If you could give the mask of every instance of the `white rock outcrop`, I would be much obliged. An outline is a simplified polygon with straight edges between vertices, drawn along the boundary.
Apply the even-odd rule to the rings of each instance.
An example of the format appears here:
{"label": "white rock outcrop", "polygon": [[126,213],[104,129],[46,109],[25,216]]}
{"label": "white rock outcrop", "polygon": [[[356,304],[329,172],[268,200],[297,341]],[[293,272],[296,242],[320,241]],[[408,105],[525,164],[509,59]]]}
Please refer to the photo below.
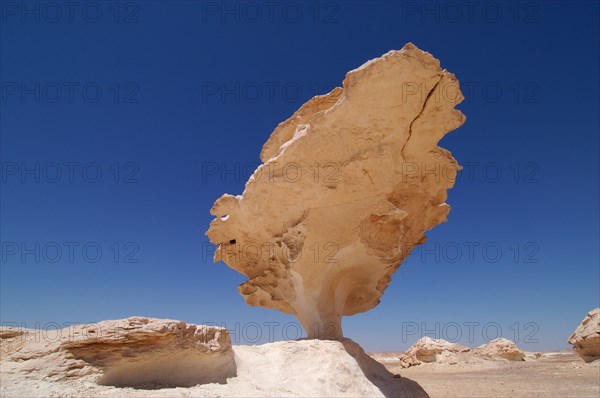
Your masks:
{"label": "white rock outcrop", "polygon": [[473,349],[456,343],[451,343],[442,339],[433,339],[428,337],[424,337],[416,341],[407,351],[398,356],[400,368],[407,368],[427,363],[433,363],[445,365],[468,364],[475,364],[485,368],[487,362],[508,360],[511,361],[524,361],[526,356],[524,352],[518,348],[516,344],[510,340],[503,338],[498,338],[493,340],[488,343]]}
{"label": "white rock outcrop", "polygon": [[451,343],[442,339],[433,339],[426,336],[421,338],[416,342],[405,352],[399,356],[400,364],[401,368],[406,368],[424,363],[428,363],[437,362],[442,357],[448,357],[452,353],[462,353],[469,352],[470,348],[461,345],[456,343]]}
{"label": "white rock outcrop", "polygon": [[3,375],[12,374],[19,377],[58,382],[92,375],[96,383],[110,386],[143,388],[174,387],[185,387],[207,383],[222,383],[237,373],[229,334],[225,328],[191,325],[178,321],[138,317],[132,317],[127,319],[107,321],[85,325],[78,325],[58,330],[25,330],[22,334],[2,338],[2,348],[3,356],[1,366]]}
{"label": "white rock outcrop", "polygon": [[247,182],[242,196],[224,195],[216,201],[210,212],[215,218],[206,234],[217,247],[214,258],[248,277],[238,290],[248,304],[272,308],[295,315],[303,325],[309,337],[338,339],[342,338],[341,317],[367,311],[377,305],[393,274],[415,246],[425,241],[425,232],[446,220],[450,207],[446,202],[447,190],[453,186],[459,166],[450,153],[436,145],[441,138],[464,123],[465,115],[453,108],[463,100],[458,81],[453,74],[441,68],[439,60],[409,43],[398,51],[392,51],[349,72],[340,87],[327,94],[312,98],[287,120],[278,125],[261,150],[261,164]]}
{"label": "white rock outcrop", "polygon": [[524,361],[525,357],[525,353],[521,350],[518,347],[513,341],[505,338],[497,338],[492,340],[488,343],[475,348],[474,353],[483,357],[494,359],[495,358],[499,358],[514,361]]}
{"label": "white rock outcrop", "polygon": [[600,308],[596,308],[588,313],[574,332],[568,339],[568,343],[572,345],[574,349],[585,362],[591,362],[600,359]]}
{"label": "white rock outcrop", "polygon": [[427,394],[417,383],[409,379],[396,377],[371,358],[355,343],[347,338],[341,341],[309,340],[276,342],[257,346],[231,346],[228,333],[224,329],[187,324],[183,322],[136,317],[117,321],[109,321],[47,333],[28,329],[21,334],[5,334],[0,343],[3,354],[0,358],[0,397],[141,397],[360,397],[386,397],[427,398]]}

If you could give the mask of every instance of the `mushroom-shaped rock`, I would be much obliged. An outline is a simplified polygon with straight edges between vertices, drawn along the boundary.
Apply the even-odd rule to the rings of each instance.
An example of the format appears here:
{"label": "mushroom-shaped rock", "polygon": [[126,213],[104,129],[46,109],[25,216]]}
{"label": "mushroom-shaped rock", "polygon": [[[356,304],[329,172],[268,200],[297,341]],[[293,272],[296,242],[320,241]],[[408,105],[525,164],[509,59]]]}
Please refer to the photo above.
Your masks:
{"label": "mushroom-shaped rock", "polygon": [[248,304],[276,309],[297,316],[311,338],[336,339],[342,338],[341,317],[367,311],[377,305],[393,274],[415,246],[424,242],[426,231],[445,221],[450,209],[446,202],[447,190],[453,186],[460,167],[448,151],[436,145],[445,134],[463,124],[466,116],[453,108],[464,99],[454,75],[441,68],[438,60],[410,43],[398,51],[392,51],[348,73],[342,87],[310,100],[274,130],[261,152],[262,163],[248,180],[242,196],[225,195],[216,201],[210,213],[215,216],[206,235],[217,246],[214,258],[248,277],[238,290]]}
{"label": "mushroom-shaped rock", "polygon": [[406,368],[424,363],[436,362],[440,354],[453,353],[460,353],[469,352],[470,348],[461,345],[456,343],[451,343],[442,339],[435,339],[425,336],[418,340],[405,352],[399,356],[400,364],[401,367]]}
{"label": "mushroom-shaped rock", "polygon": [[474,353],[486,358],[495,359],[500,358],[512,361],[524,361],[525,355],[523,351],[519,349],[513,341],[505,338],[496,338],[488,343],[475,348]]}
{"label": "mushroom-shaped rock", "polygon": [[574,349],[585,362],[589,362],[600,359],[600,308],[596,308],[588,313],[581,323],[569,338],[568,343],[572,345]]}

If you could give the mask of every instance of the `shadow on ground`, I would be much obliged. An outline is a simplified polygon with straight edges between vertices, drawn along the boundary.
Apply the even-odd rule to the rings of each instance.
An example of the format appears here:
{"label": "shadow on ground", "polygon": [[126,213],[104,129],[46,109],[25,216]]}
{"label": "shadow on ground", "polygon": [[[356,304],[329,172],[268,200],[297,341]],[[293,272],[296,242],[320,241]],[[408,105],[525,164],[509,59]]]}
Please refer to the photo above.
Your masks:
{"label": "shadow on ground", "polygon": [[417,398],[429,398],[429,396],[421,386],[416,382],[404,377],[398,377],[388,371],[385,366],[375,360],[365,353],[365,352],[357,343],[344,337],[341,341],[345,349],[357,362],[365,375],[386,397]]}

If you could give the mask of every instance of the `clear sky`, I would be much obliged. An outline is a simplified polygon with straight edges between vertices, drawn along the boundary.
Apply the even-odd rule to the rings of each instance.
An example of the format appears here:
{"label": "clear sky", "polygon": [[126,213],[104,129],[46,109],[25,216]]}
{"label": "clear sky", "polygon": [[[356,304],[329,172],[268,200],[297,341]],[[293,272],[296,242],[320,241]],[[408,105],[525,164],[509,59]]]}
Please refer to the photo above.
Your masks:
{"label": "clear sky", "polygon": [[189,1],[75,2],[1,1],[1,111],[1,323],[47,328],[138,315],[227,325],[240,345],[298,336],[296,319],[273,310],[247,306],[235,288],[246,279],[221,263],[211,263],[212,250],[204,234],[211,220],[209,208],[222,193],[241,194],[247,177],[259,161],[259,151],[273,129],[313,95],[325,93],[342,81],[346,72],[410,41],[432,54],[460,80],[466,99],[459,107],[467,116],[467,123],[441,140],[465,168],[447,200],[452,207],[448,222],[427,233],[429,242],[414,253],[397,272],[378,308],[343,320],[345,334],[371,351],[402,350],[423,334],[475,346],[502,334],[529,350],[568,349],[566,340],[588,311],[599,306],[599,2],[465,2],[361,1],[289,2],[285,3]]}

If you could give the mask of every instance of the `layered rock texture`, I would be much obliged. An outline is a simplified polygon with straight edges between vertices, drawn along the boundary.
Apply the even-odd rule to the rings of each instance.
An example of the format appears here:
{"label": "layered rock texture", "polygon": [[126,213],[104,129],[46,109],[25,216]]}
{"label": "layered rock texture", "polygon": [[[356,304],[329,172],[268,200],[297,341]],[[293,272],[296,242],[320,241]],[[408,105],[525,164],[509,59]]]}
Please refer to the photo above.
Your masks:
{"label": "layered rock texture", "polygon": [[510,340],[503,338],[497,338],[492,340],[488,343],[480,346],[474,350],[475,353],[484,357],[491,358],[500,358],[512,361],[523,361],[525,357],[524,352],[517,347],[516,343]]}
{"label": "layered rock texture", "polygon": [[353,341],[346,339],[339,341],[307,340],[278,342],[256,346],[232,346],[227,331],[219,328],[188,324],[176,321],[136,317],[115,321],[108,321],[53,331],[6,328],[0,336],[0,397],[196,397],[390,397],[423,398],[428,396],[417,383],[404,377],[397,378],[369,356]]}
{"label": "layered rock texture", "polygon": [[121,387],[149,388],[168,387],[185,387],[207,383],[224,383],[228,377],[235,376],[236,367],[229,335],[226,329],[215,327],[189,325],[184,322],[137,317],[114,321],[107,321],[86,325],[79,325],[57,330],[21,330],[19,334],[2,334],[2,371],[4,375],[11,374],[25,378],[58,382],[92,375],[98,384]]}
{"label": "layered rock texture", "polygon": [[590,362],[600,359],[600,308],[596,308],[588,313],[581,323],[569,338],[568,343],[572,345],[574,349],[585,362]]}
{"label": "layered rock texture", "polygon": [[310,100],[274,130],[261,152],[262,163],[249,179],[241,196],[224,195],[215,202],[210,213],[216,217],[206,234],[217,247],[214,260],[221,261],[249,278],[238,290],[248,304],[272,308],[297,316],[309,337],[338,339],[342,337],[341,317],[367,311],[377,305],[393,274],[415,246],[425,241],[425,232],[446,220],[450,207],[446,204],[447,190],[454,185],[458,164],[448,151],[436,145],[446,133],[464,124],[465,116],[453,108],[464,99],[455,76],[441,68],[438,59],[408,43],[402,50],[390,52],[348,73],[342,87]]}
{"label": "layered rock texture", "polygon": [[421,338],[410,347],[406,352],[399,356],[401,367],[406,368],[424,363],[429,363],[438,361],[439,357],[447,357],[449,353],[469,352],[470,348],[455,343],[451,343],[442,339],[433,339],[426,336]]}
{"label": "layered rock texture", "polygon": [[427,363],[451,364],[450,365],[470,363],[479,364],[492,360],[525,361],[525,353],[517,347],[513,341],[503,338],[498,338],[491,341],[474,349],[469,348],[456,343],[451,343],[442,339],[434,339],[427,337],[423,337],[416,342],[405,352],[398,356],[400,368],[407,368]]}

